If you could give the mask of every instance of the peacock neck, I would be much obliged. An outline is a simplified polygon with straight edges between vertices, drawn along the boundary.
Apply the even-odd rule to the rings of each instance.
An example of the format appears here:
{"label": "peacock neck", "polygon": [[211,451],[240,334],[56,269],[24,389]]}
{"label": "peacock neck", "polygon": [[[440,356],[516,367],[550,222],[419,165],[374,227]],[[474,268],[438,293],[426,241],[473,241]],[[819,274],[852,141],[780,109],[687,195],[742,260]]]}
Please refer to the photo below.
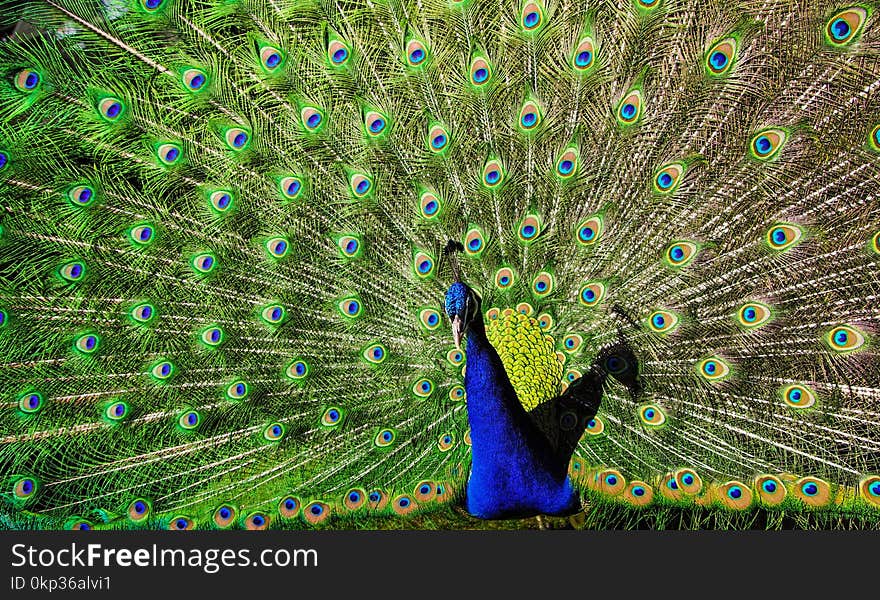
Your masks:
{"label": "peacock neck", "polygon": [[519,401],[498,354],[487,338],[484,324],[479,317],[468,328],[466,351],[467,361],[465,380],[468,416],[472,443],[472,466],[468,483],[467,502],[469,513],[485,518],[497,518],[540,513],[553,514],[569,512],[578,501],[567,476],[567,465],[561,464],[546,438],[534,424]]}

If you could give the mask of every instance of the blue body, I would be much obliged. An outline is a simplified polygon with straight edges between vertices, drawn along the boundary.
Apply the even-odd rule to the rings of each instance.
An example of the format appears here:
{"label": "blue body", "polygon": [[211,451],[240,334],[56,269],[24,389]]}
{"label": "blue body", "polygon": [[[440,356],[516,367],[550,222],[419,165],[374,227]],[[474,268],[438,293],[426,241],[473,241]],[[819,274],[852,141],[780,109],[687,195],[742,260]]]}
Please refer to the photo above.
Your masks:
{"label": "blue body", "polygon": [[539,514],[571,514],[580,508],[579,498],[568,477],[568,457],[560,457],[550,445],[543,433],[536,427],[519,401],[496,351],[487,340],[481,314],[477,310],[477,317],[469,324],[466,349],[467,363],[465,381],[468,417],[471,430],[472,450],[472,467],[467,486],[466,509],[474,516],[487,519],[506,518]]}

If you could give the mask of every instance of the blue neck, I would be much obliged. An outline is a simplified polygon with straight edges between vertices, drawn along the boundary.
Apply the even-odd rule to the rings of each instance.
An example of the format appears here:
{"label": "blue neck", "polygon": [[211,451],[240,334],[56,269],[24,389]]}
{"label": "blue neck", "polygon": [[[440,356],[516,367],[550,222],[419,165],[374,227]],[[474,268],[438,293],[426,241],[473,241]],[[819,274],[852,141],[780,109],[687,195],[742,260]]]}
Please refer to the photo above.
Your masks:
{"label": "blue neck", "polygon": [[467,509],[472,515],[483,518],[501,518],[542,514],[566,514],[578,509],[578,498],[567,476],[568,463],[555,453],[544,435],[533,423],[519,401],[496,351],[488,341],[482,320],[479,316],[468,328],[466,352],[467,360],[465,382],[468,415],[472,444],[472,466],[467,489]]}

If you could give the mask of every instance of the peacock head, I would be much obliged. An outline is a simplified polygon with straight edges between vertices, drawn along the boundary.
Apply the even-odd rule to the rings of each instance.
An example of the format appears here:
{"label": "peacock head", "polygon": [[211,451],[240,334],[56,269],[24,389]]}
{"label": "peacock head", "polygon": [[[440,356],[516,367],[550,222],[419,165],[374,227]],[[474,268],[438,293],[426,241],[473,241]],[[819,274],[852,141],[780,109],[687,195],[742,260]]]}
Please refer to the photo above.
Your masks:
{"label": "peacock head", "polygon": [[471,324],[477,319],[481,318],[481,299],[475,291],[462,282],[456,281],[451,285],[446,294],[445,303],[445,311],[451,320],[453,337],[456,347],[460,349],[461,338]]}

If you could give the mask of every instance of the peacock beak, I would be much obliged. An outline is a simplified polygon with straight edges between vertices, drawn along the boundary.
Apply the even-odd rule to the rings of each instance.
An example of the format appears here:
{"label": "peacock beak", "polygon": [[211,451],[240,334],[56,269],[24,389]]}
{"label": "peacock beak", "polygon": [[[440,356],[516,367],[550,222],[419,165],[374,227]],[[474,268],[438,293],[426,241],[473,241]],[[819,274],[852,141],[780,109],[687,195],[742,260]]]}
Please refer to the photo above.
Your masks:
{"label": "peacock beak", "polygon": [[464,324],[459,315],[455,315],[452,320],[452,330],[453,338],[456,348],[460,350],[461,339],[464,329]]}

